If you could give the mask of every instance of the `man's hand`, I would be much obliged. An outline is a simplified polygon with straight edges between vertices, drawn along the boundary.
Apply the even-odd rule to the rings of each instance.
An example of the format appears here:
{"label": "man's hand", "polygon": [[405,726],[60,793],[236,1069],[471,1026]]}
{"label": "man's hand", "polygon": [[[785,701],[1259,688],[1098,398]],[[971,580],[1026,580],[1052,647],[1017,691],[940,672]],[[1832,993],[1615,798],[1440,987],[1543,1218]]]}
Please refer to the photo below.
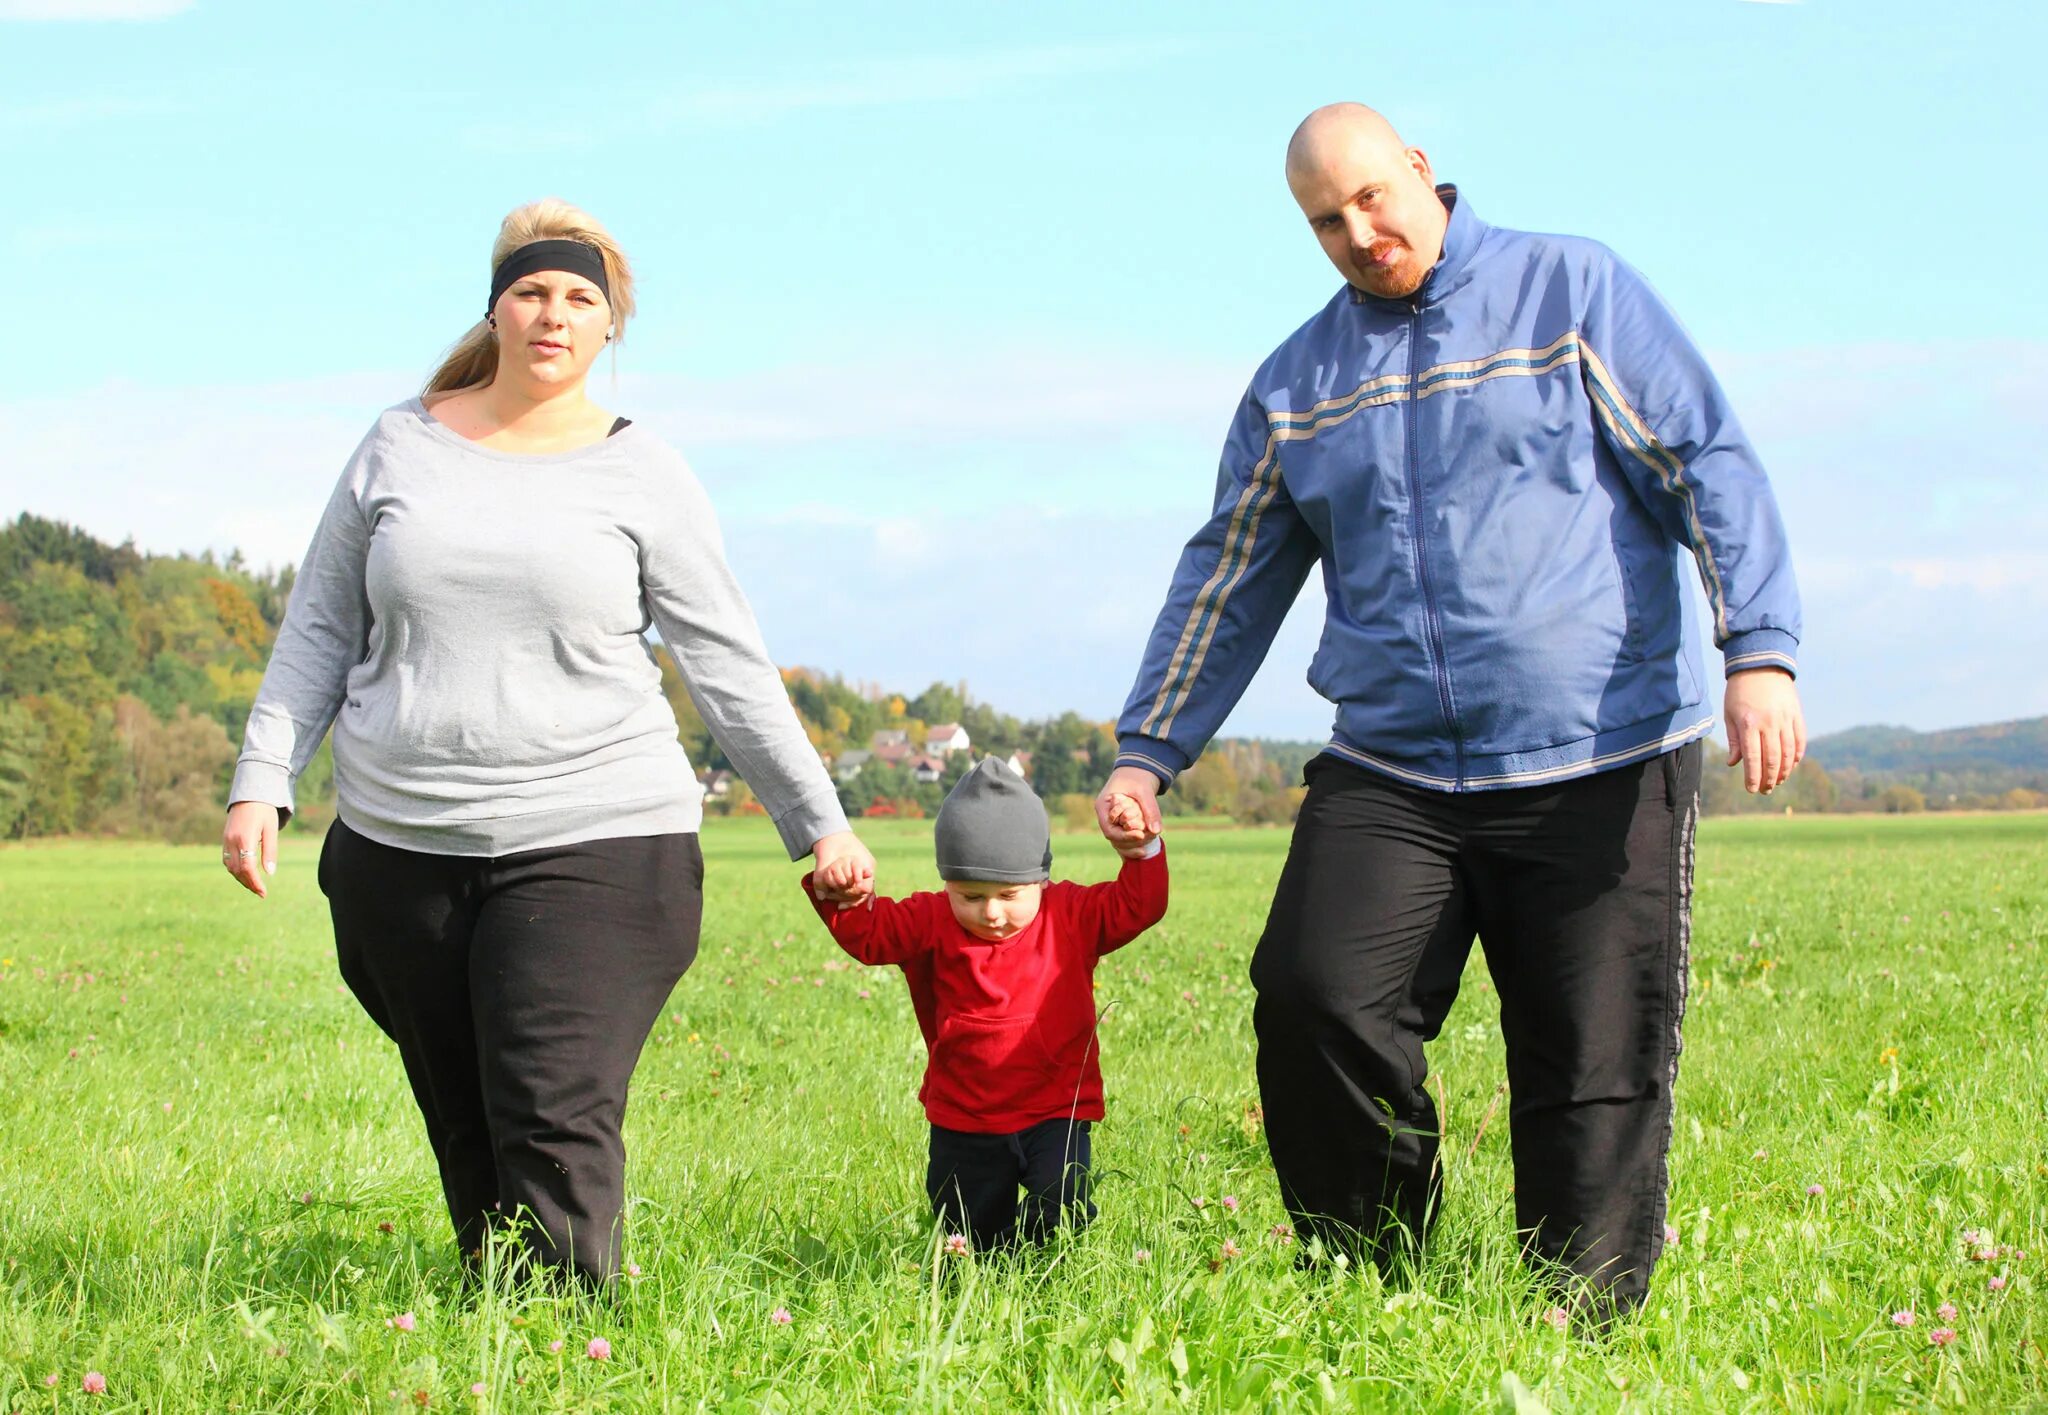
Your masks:
{"label": "man's hand", "polygon": [[1727,677],[1723,714],[1730,748],[1728,764],[1744,763],[1744,786],[1750,793],[1768,794],[1785,781],[1804,756],[1807,734],[1793,676],[1781,669],[1761,668],[1738,672]]}
{"label": "man's hand", "polygon": [[1145,768],[1124,766],[1113,771],[1095,801],[1098,824],[1104,836],[1121,855],[1135,858],[1161,831],[1161,819],[1157,801],[1159,779]]}
{"label": "man's hand", "polygon": [[862,903],[874,894],[875,862],[871,854],[850,829],[822,837],[813,846],[815,865],[812,883],[814,893],[821,899],[835,902],[843,909]]}
{"label": "man's hand", "polygon": [[1143,859],[1160,833],[1159,827],[1146,827],[1144,806],[1134,796],[1118,793],[1109,796],[1105,816],[1109,829],[1119,837],[1131,839],[1136,843],[1116,844],[1117,853],[1125,859]]}

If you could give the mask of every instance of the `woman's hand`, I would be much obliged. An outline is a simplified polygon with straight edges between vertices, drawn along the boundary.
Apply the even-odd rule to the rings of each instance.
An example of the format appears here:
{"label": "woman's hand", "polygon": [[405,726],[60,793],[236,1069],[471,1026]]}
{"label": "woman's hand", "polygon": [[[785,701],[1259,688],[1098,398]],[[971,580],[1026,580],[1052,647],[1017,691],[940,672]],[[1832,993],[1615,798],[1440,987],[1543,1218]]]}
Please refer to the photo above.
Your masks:
{"label": "woman's hand", "polygon": [[266,803],[242,800],[231,805],[227,814],[222,843],[222,864],[245,888],[260,897],[268,897],[263,876],[275,873],[280,826],[278,809]]}
{"label": "woman's hand", "polygon": [[875,863],[873,856],[852,831],[848,830],[821,837],[813,846],[815,865],[812,883],[814,893],[821,899],[838,903],[842,908],[853,907],[871,897],[874,891]]}

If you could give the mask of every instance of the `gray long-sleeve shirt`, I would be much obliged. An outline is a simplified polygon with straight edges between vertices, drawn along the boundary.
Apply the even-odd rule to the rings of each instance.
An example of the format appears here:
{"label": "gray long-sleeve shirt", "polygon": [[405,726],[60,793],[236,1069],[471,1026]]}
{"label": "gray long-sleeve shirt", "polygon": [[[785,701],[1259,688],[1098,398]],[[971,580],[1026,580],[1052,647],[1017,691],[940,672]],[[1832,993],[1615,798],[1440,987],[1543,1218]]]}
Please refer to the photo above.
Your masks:
{"label": "gray long-sleeve shirt", "polygon": [[290,811],[293,786],[332,723],[338,811],[351,828],[378,842],[425,853],[493,856],[599,838],[693,831],[701,825],[701,795],[643,634],[656,625],[709,730],[771,815],[793,859],[846,823],[832,783],[802,729],[730,568],[708,497],[679,454],[637,424],[589,447],[540,456],[500,452],[456,435],[415,400],[385,411],[349,461],[309,546],[249,721],[229,800],[259,800]]}

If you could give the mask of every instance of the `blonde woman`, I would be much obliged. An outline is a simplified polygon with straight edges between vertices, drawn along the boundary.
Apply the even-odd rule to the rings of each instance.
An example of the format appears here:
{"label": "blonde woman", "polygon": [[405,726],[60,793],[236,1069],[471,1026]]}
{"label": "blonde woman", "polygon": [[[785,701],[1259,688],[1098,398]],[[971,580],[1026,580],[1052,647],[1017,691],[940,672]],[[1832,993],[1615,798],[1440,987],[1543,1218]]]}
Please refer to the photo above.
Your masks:
{"label": "blonde woman", "polygon": [[497,237],[486,317],[453,350],[420,396],[385,411],[349,461],[306,554],[252,714],[231,790],[222,862],[248,890],[263,896],[296,780],[332,724],[338,815],[320,854],[342,976],[373,1020],[396,1041],[434,1150],[462,1256],[473,1263],[490,1226],[518,1219],[532,1257],[599,1283],[617,1272],[627,1086],[650,1027],[696,951],[702,899],[701,797],[642,633],[657,626],[713,736],[768,809],[791,856],[852,870],[848,902],[871,892],[874,861],[851,832],[728,567],[707,496],[676,451],[588,398],[585,378],[600,351],[621,337],[634,308],[629,263],[602,225],[568,203],[548,199],[511,212]]}

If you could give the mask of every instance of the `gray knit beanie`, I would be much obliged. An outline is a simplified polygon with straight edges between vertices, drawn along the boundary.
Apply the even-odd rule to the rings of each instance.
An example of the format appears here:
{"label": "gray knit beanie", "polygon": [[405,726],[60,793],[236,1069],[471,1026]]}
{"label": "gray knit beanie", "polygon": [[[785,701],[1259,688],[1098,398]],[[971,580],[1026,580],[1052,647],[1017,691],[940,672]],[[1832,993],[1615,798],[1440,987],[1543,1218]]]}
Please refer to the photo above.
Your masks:
{"label": "gray knit beanie", "polygon": [[938,871],[942,879],[1032,884],[1048,878],[1051,861],[1049,821],[1044,806],[1026,781],[1003,762],[991,756],[977,763],[954,787],[942,805],[934,825]]}

